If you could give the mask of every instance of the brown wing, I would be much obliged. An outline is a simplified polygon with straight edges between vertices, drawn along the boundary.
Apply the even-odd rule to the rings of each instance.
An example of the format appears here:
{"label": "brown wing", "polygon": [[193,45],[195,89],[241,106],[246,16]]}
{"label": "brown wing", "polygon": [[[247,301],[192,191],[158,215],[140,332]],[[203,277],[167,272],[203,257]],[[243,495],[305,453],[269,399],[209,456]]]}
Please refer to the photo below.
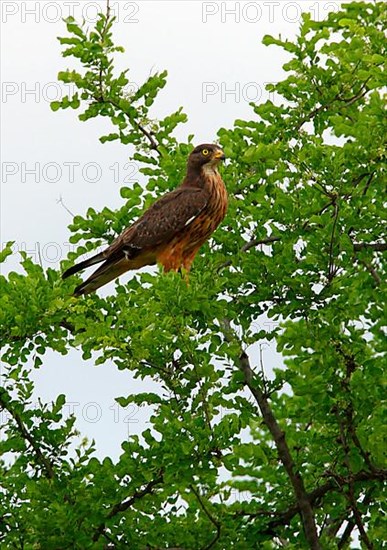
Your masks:
{"label": "brown wing", "polygon": [[[104,252],[88,261],[88,265],[103,261],[102,265],[84,282],[75,289],[74,295],[89,294],[128,270],[155,263],[156,252],[159,247],[170,242],[176,236],[192,223],[207,205],[209,198],[208,194],[205,190],[198,188],[180,187],[157,200],[135,223],[124,231]],[[86,262],[82,262],[81,268],[87,267]],[[71,273],[78,271],[77,267],[71,269]]]}
{"label": "brown wing", "polygon": [[155,249],[162,244],[170,241],[192,222],[202,211],[206,207],[209,197],[207,192],[200,188],[180,187],[157,200],[134,224],[125,230],[104,252],[106,261],[125,256],[130,259],[135,257],[145,250],[150,249]]}

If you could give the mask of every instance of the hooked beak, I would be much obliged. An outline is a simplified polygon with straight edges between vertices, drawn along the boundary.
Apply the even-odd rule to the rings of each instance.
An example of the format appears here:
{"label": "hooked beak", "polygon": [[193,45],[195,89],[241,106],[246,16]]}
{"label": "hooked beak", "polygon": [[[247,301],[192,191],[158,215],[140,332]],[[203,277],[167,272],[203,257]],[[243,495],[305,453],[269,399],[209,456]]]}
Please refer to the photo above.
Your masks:
{"label": "hooked beak", "polygon": [[225,160],[226,158],[225,154],[224,153],[221,149],[217,149],[213,155],[213,159],[216,160]]}

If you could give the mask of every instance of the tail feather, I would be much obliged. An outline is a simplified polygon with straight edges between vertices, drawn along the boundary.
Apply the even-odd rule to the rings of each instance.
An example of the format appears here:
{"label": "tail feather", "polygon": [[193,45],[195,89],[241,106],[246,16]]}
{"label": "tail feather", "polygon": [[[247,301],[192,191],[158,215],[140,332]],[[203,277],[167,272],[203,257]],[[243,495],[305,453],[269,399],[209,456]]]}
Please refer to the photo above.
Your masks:
{"label": "tail feather", "polygon": [[74,296],[79,296],[88,294],[97,290],[97,289],[123,274],[131,267],[126,258],[123,258],[118,261],[112,262],[108,261],[103,264],[85,281],[76,287],[74,291]]}
{"label": "tail feather", "polygon": [[74,274],[85,269],[86,268],[92,266],[105,260],[104,253],[100,253],[90,258],[75,265],[66,270],[62,275],[62,279],[65,279]]}

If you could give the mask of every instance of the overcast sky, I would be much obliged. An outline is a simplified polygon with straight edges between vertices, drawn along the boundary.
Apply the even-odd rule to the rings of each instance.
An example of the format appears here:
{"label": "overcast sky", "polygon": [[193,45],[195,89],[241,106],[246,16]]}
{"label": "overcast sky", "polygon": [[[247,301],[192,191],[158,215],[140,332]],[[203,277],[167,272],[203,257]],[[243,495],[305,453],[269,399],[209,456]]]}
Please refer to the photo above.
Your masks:
{"label": "overcast sky", "polygon": [[[72,67],[73,59],[61,57],[61,49],[56,37],[67,34],[62,18],[71,15],[92,25],[99,7],[103,10],[104,2],[88,1],[2,1],[1,6],[1,170],[1,243],[15,240],[15,252],[4,265],[4,272],[19,269],[17,249],[27,250],[37,262],[39,249],[44,267],[56,267],[69,250],[67,227],[72,217],[57,201],[61,198],[73,214],[83,214],[89,206],[115,208],[123,204],[118,191],[124,180],[129,183],[138,179],[136,165],[128,162],[128,148],[115,142],[102,145],[97,138],[112,129],[107,120],[95,120],[82,124],[73,110],[51,112],[50,102],[68,93],[68,88],[58,84],[56,78],[58,71]],[[130,68],[131,86],[135,87],[156,71],[169,70],[168,83],[157,100],[152,112],[153,118],[161,118],[182,106],[190,119],[179,132],[180,137],[195,134],[195,144],[214,141],[219,127],[230,127],[237,118],[251,117],[250,101],[262,102],[269,98],[264,83],[279,81],[283,75],[281,67],[287,58],[279,48],[262,46],[261,41],[265,33],[292,39],[297,32],[302,11],[310,11],[315,18],[323,19],[328,11],[338,10],[340,3],[331,1],[261,1],[221,2],[141,0],[137,2],[110,0],[117,19],[114,30],[116,44],[124,46],[126,52],[116,60],[118,69]],[[143,429],[147,411],[133,408],[122,412],[113,398],[134,391],[147,391],[152,386],[147,382],[133,381],[129,372],[120,372],[111,364],[97,367],[82,361],[75,350],[65,357],[47,354],[42,368],[34,374],[37,396],[50,401],[60,393],[66,393],[69,406],[78,416],[78,426],[83,435],[96,438],[99,455],[118,456],[120,443],[127,432],[133,433]],[[280,361],[272,345],[265,347],[265,363],[269,369]]]}

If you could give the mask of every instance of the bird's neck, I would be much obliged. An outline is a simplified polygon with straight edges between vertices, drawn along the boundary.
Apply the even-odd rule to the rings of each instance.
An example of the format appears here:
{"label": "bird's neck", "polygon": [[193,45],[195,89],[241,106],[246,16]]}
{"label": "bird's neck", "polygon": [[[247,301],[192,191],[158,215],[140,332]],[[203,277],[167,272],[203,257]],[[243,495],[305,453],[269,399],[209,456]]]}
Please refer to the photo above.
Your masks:
{"label": "bird's neck", "polygon": [[203,188],[208,188],[211,180],[220,178],[220,175],[216,165],[206,164],[199,169],[195,168],[188,167],[186,175],[181,185],[189,186],[193,186]]}
{"label": "bird's neck", "polygon": [[205,168],[201,168],[199,172],[197,170],[193,173],[187,172],[187,175],[182,184],[183,186],[198,187],[202,189],[208,193],[209,200],[208,204],[212,204],[220,214],[222,220],[227,210],[228,198],[226,188],[219,172],[216,166],[211,166],[207,165]]}
{"label": "bird's neck", "polygon": [[217,164],[213,164],[209,163],[204,165],[201,169],[201,171],[202,175],[206,178],[211,177],[216,177],[220,176],[217,166]]}

